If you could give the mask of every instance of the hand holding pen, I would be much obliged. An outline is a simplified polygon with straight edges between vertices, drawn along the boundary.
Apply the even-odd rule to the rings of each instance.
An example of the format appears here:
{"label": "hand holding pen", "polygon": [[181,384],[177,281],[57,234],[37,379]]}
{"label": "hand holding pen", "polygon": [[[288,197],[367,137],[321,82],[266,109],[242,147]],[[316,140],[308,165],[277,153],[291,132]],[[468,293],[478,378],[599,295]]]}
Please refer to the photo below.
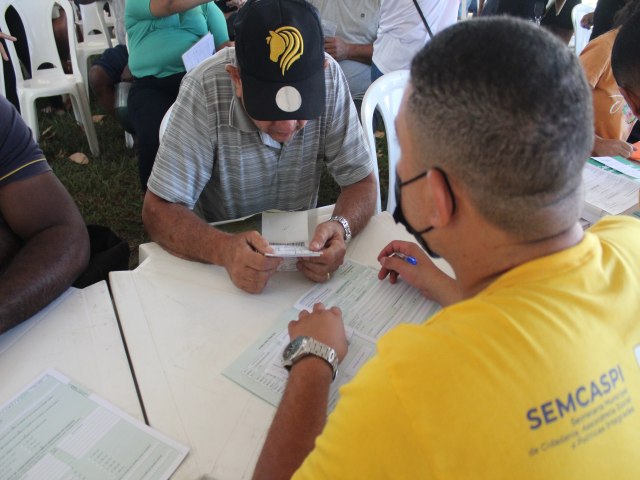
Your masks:
{"label": "hand holding pen", "polygon": [[378,256],[378,260],[381,265],[381,269],[377,277],[382,280],[388,276],[391,283],[395,284],[399,276],[401,276],[411,283],[410,279],[416,275],[421,261],[429,261],[424,253],[419,246],[414,243],[402,241],[393,241],[382,250]]}
{"label": "hand holding pen", "polygon": [[413,256],[406,255],[400,252],[395,252],[391,254],[392,257],[396,257],[401,259],[412,265],[417,265],[417,261],[416,258],[412,257]]}
{"label": "hand holding pen", "polygon": [[417,244],[410,242],[396,240],[388,244],[377,257],[381,265],[378,277],[381,281],[388,277],[391,284],[395,284],[400,276],[407,283],[421,291],[425,297],[436,301],[442,305],[450,304],[459,299],[458,290],[454,280],[439,269]]}

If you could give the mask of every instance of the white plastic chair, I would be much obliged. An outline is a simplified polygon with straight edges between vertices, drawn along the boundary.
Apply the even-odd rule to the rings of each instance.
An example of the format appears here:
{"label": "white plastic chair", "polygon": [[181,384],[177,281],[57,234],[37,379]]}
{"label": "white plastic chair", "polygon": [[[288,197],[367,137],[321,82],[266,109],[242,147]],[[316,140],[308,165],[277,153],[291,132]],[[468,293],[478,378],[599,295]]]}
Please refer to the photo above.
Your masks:
{"label": "white plastic chair", "polygon": [[134,140],[133,136],[129,132],[125,131],[125,143],[126,147],[132,149],[134,146]]}
{"label": "white plastic chair", "polygon": [[[387,211],[392,213],[396,205],[394,187],[396,174],[395,169],[400,156],[400,150],[394,122],[399,109],[405,87],[409,79],[410,74],[409,70],[399,70],[384,75],[371,84],[364,96],[361,108],[361,119],[373,164],[378,167],[375,139],[372,125],[374,113],[377,108],[381,115],[385,126],[388,151],[389,182],[388,192]],[[378,185],[378,197],[376,209],[376,213],[381,212],[381,196],[379,174],[379,167],[374,169]]]}
{"label": "white plastic chair", "polygon": [[[39,139],[39,131],[36,104],[36,98],[69,94],[76,118],[80,120],[85,131],[91,151],[95,157],[99,154],[99,148],[82,76],[78,73],[68,74],[64,73],[55,43],[51,18],[52,7],[57,3],[63,8],[68,19],[73,19],[73,10],[68,0],[0,0],[0,30],[10,32],[5,19],[6,11],[9,6],[13,6],[21,18],[26,34],[30,57],[32,78],[25,80],[22,73],[19,60],[13,42],[6,42],[16,78],[16,88],[22,117],[31,129],[35,140]],[[68,25],[69,46],[73,72],[78,72],[74,23],[69,20]],[[54,68],[37,69],[44,64],[50,64]]]}
{"label": "white plastic chair", "polygon": [[165,114],[161,122],[159,129],[159,140],[161,143],[163,135],[166,129],[171,116],[173,107],[174,107],[175,103],[174,102],[169,108]]}
{"label": "white plastic chair", "polygon": [[591,29],[584,28],[579,24],[583,16],[594,11],[594,7],[583,3],[581,3],[574,6],[571,13],[575,39],[575,51],[576,55],[580,55],[581,52],[585,47],[589,41],[591,33]]}
{"label": "white plastic chair", "polygon": [[[103,14],[103,17],[107,26],[111,29],[115,28],[115,17],[114,2],[111,0],[106,0],[105,4],[106,3],[108,3],[109,7],[109,15],[107,15],[105,9],[104,11],[104,7],[102,10]],[[114,37],[111,38],[115,38],[115,31],[114,33]]]}
{"label": "white plastic chair", "polygon": [[77,43],[77,55],[80,72],[85,82],[85,91],[89,97],[88,72],[88,61],[91,56],[102,54],[106,49],[113,47],[113,40],[104,16],[104,6],[106,1],[102,0],[86,5],[80,4],[80,10],[82,21],[83,41]]}
{"label": "white plastic chair", "polygon": [[[5,85],[4,80],[4,71],[2,63],[0,63],[0,95],[6,97]],[[0,62],[2,62],[5,60],[0,59]]]}
{"label": "white plastic chair", "polygon": [[[0,95],[6,97],[5,85],[4,80],[4,70],[2,62],[4,62],[4,61],[0,56]],[[4,40],[5,44],[9,41]]]}

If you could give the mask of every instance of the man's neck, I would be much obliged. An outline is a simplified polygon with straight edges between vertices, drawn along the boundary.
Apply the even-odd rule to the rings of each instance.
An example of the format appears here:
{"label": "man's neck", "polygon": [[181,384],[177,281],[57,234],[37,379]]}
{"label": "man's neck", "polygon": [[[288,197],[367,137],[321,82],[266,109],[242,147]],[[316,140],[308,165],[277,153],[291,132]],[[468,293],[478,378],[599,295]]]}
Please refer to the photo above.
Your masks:
{"label": "man's neck", "polygon": [[469,248],[464,250],[464,254],[450,262],[456,274],[456,281],[462,295],[462,299],[466,299],[476,295],[487,287],[503,274],[523,264],[561,251],[577,245],[583,239],[583,230],[577,222],[568,229],[556,235],[544,239],[531,242],[517,242],[507,236],[493,233],[476,240],[475,244],[470,244]]}

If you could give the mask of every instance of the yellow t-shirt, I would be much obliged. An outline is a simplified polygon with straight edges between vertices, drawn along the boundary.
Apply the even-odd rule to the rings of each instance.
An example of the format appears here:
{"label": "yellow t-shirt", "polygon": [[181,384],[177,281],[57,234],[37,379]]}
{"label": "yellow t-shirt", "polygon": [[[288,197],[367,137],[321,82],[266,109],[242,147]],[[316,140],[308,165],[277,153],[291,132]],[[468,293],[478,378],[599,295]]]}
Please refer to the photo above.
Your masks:
{"label": "yellow t-shirt", "polygon": [[401,325],[379,340],[378,353],[341,392],[341,399],[316,443],[316,447],[293,478],[368,479],[634,479],[640,478],[640,363],[640,221],[629,217],[610,217],[596,224],[576,247],[527,263],[511,270],[473,298],[446,308],[422,325]]}

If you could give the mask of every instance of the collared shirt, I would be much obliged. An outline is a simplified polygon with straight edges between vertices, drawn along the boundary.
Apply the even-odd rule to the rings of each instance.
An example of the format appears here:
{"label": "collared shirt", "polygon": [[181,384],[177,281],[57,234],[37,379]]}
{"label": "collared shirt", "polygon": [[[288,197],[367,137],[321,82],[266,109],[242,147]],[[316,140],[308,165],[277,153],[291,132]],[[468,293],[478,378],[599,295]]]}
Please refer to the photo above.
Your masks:
{"label": "collared shirt", "polygon": [[[381,0],[309,0],[318,10],[323,22],[336,25],[335,35],[350,43],[359,44],[373,44],[376,38],[380,15]],[[370,64],[352,60],[346,59],[338,62],[347,79],[351,93],[354,98],[363,96],[371,82]]]}
{"label": "collared shirt", "polygon": [[[429,39],[428,34],[414,3],[408,0],[383,0],[381,5],[380,22],[374,47],[373,62],[383,73],[410,68],[411,61],[414,56],[426,43]],[[430,2],[426,0],[419,0],[418,4],[434,35],[456,22],[459,5],[459,0],[446,0],[435,2]]]}
{"label": "collared shirt", "polygon": [[365,178],[373,169],[362,130],[348,92],[346,81],[336,62],[327,56],[329,64],[325,71],[326,89],[326,110],[320,118],[311,120],[286,143],[280,144],[262,133],[248,115],[235,95],[231,79],[225,69],[226,64],[235,64],[235,50],[227,47],[185,76],[169,122],[161,143],[148,185],[150,191],[169,202],[183,204],[209,222],[239,218],[269,209],[304,210],[316,207],[320,179],[324,163],[340,187],[348,186]]}
{"label": "collared shirt", "polygon": [[309,2],[317,8],[323,21],[328,21],[336,24],[336,36],[343,38],[347,42],[359,44],[372,44],[376,37],[380,15],[381,0],[309,0]]}

